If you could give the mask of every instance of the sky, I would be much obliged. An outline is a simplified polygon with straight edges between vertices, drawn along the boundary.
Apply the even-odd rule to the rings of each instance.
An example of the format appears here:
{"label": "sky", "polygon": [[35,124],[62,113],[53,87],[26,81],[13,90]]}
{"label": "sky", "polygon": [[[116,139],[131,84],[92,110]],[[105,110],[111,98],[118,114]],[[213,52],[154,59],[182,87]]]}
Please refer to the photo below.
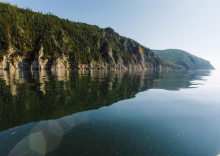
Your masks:
{"label": "sky", "polygon": [[123,36],[133,39],[146,47],[153,49],[179,49],[184,50],[199,57],[209,60],[216,69],[220,69],[220,0],[0,0],[2,2],[9,2],[12,4],[22,8],[29,8],[34,11],[38,11],[44,13],[50,12],[56,16],[78,22],[81,22],[96,25],[102,28],[109,27],[113,28],[116,32]]}

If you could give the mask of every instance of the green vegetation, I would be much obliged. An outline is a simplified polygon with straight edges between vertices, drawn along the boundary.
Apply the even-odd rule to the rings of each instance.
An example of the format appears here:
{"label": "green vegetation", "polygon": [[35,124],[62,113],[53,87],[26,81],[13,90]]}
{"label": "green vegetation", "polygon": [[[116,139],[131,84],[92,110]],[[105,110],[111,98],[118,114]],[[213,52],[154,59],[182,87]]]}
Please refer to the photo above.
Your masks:
{"label": "green vegetation", "polygon": [[173,64],[171,65],[175,66],[180,69],[214,69],[214,68],[208,61],[193,55],[187,52],[181,50],[175,49],[169,49],[165,50],[154,50],[155,53],[164,61],[169,64]]}
{"label": "green vegetation", "polygon": [[[111,28],[102,29],[97,26],[88,24],[69,21],[68,19],[61,19],[51,13],[45,14],[34,12],[29,9],[21,9],[8,4],[0,3],[0,45],[0,59],[3,60],[3,55],[7,55],[10,46],[14,49],[13,56],[21,56],[31,62],[33,62],[39,55],[39,51],[43,46],[44,58],[41,59],[48,59],[52,62],[57,58],[64,55],[68,58],[71,68],[77,68],[79,64],[89,64],[92,62],[97,64],[101,61],[109,66],[116,64],[122,59],[124,67],[130,64],[137,64],[141,61],[141,57],[139,54],[139,48],[143,49],[145,64],[149,63],[156,67],[160,65],[165,66],[157,56],[149,49],[128,38],[120,36]],[[109,53],[112,53],[111,58]],[[150,67],[146,65],[148,69]]]}

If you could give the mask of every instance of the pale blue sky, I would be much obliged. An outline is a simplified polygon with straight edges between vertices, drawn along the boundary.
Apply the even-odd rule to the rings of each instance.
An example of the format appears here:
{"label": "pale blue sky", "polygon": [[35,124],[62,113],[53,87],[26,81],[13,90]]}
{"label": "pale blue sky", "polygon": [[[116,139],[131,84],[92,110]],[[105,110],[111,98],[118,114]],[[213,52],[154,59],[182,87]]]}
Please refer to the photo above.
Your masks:
{"label": "pale blue sky", "polygon": [[50,12],[60,17],[69,19],[75,21],[96,25],[102,28],[111,27],[119,34],[133,39],[145,46],[154,49],[164,49],[173,48],[185,50],[193,54],[206,59],[210,61],[215,67],[220,69],[220,0],[0,0],[3,2],[9,2],[23,8],[29,7],[34,11],[41,11],[44,13]]}

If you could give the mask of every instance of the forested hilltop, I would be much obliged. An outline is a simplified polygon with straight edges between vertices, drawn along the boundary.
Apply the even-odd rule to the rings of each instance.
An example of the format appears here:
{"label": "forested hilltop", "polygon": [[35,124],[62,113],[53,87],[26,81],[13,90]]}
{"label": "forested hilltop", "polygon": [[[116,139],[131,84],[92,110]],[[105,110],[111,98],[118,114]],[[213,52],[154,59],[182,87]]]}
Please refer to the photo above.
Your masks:
{"label": "forested hilltop", "polygon": [[169,63],[167,64],[172,64],[179,67],[179,68],[184,69],[214,69],[214,68],[210,63],[209,61],[203,59],[193,55],[185,51],[177,49],[167,49],[165,50],[153,50],[163,61]]}
{"label": "forested hilltop", "polygon": [[56,16],[49,13],[45,14],[34,12],[29,9],[21,9],[8,4],[0,3],[0,60],[0,68],[5,69],[22,69],[26,70],[31,69],[108,69],[146,69],[150,70],[161,69],[172,69],[175,67],[162,62],[159,58],[152,50],[143,46],[131,39],[121,36],[111,28],[107,28],[103,29],[96,26],[83,23],[73,22],[66,19],[61,19]]}

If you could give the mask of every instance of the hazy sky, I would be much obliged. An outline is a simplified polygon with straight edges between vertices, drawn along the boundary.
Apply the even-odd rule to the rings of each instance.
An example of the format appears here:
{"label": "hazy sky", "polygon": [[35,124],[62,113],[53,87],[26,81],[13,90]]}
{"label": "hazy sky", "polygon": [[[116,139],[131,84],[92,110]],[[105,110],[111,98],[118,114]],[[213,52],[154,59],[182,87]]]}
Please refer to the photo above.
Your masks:
{"label": "hazy sky", "polygon": [[41,11],[44,13],[50,12],[60,17],[65,18],[75,21],[96,25],[102,28],[111,27],[121,35],[131,38],[143,45],[152,49],[168,49],[170,48],[181,49],[208,60],[215,66],[213,67],[220,69],[220,0],[0,0],[2,2],[9,2],[23,8],[27,7],[35,11]]}

